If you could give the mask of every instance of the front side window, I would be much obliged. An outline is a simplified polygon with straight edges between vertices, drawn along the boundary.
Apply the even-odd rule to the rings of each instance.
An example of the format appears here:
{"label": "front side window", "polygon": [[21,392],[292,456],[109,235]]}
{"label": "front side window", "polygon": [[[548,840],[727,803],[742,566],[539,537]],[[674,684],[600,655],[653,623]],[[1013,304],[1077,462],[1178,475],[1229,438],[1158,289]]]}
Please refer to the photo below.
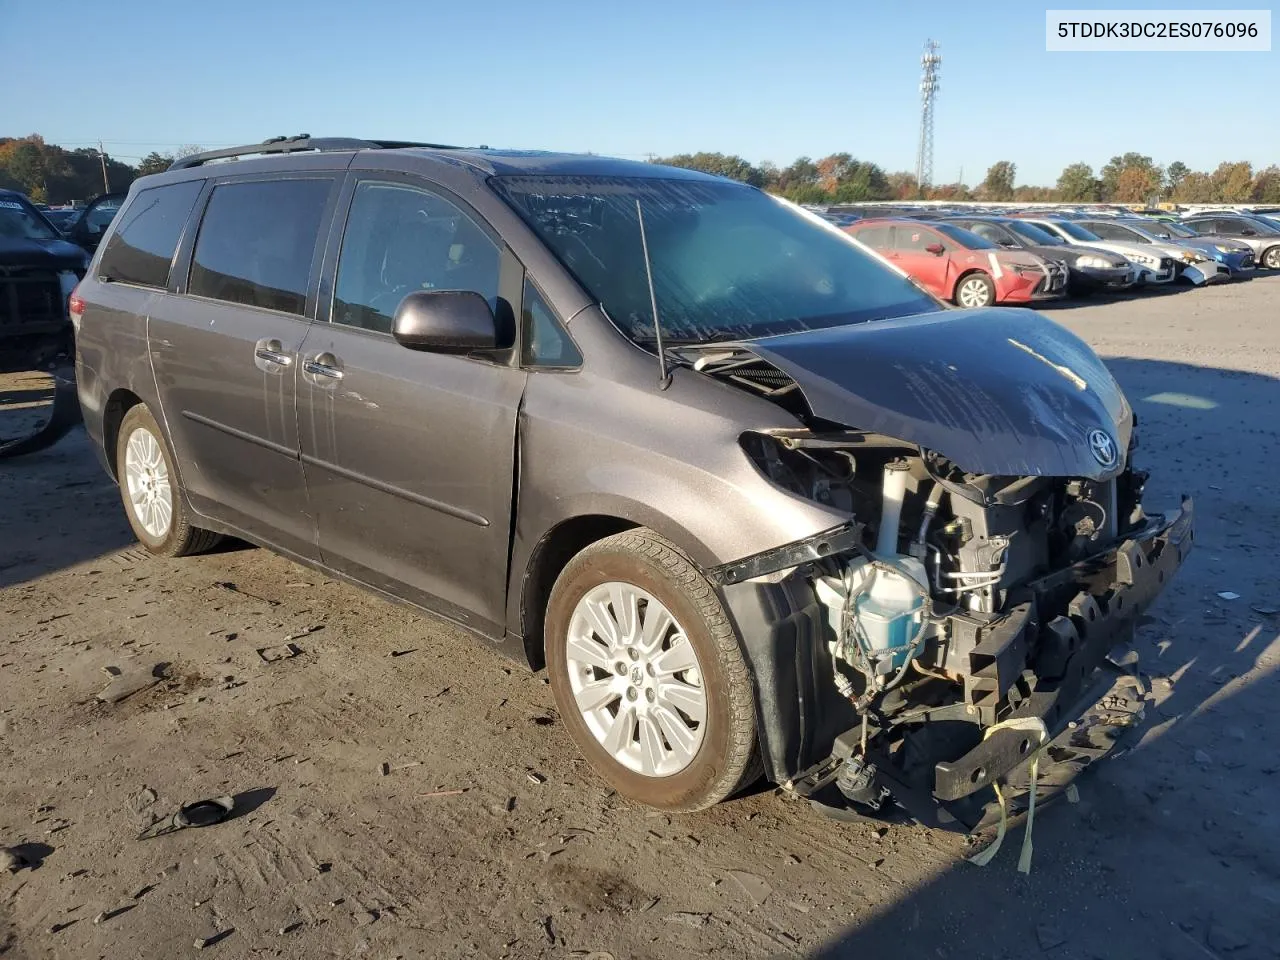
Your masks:
{"label": "front side window", "polygon": [[179,239],[204,182],[194,180],[146,189],[137,194],[123,215],[123,219],[104,249],[99,266],[100,276],[109,280],[159,288],[167,287],[171,264]]}
{"label": "front side window", "polygon": [[1000,226],[984,222],[976,222],[966,228],[984,239],[998,245],[1016,245],[1014,238]]}
{"label": "front side window", "polygon": [[936,224],[937,229],[947,238],[962,247],[971,250],[998,250],[998,245],[970,231],[952,224]]}
{"label": "front side window", "polygon": [[943,245],[941,237],[929,230],[923,229],[917,226],[899,223],[894,227],[894,249],[905,252],[920,253],[926,252],[926,248],[932,245]]}
{"label": "front side window", "polygon": [[941,305],[835,227],[783,201],[745,185],[693,178],[562,176],[496,177],[489,180],[494,189],[524,220],[624,334],[639,342],[653,342],[655,330],[637,208],[642,210],[655,291],[664,338],[670,343],[750,338],[934,311]]}
{"label": "front side window", "polygon": [[192,295],[299,315],[304,314],[307,288],[324,209],[332,183],[327,179],[302,179],[223,183],[214,189],[200,226],[191,266],[189,291]]}
{"label": "front side window", "polygon": [[365,181],[357,185],[351,204],[338,265],[332,314],[332,322],[390,334],[396,309],[408,293],[426,290],[464,290],[480,293],[496,309],[499,281],[500,249],[465,212],[438,194],[404,184]]}

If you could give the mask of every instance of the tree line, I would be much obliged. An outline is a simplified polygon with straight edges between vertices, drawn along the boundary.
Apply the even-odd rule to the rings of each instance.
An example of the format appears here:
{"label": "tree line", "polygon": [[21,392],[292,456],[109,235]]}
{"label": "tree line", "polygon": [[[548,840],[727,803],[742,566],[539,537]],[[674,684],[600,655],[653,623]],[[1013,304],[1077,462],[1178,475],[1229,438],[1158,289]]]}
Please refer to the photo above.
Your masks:
{"label": "tree line", "polygon": [[[1051,202],[1106,202],[1137,204],[1160,200],[1189,203],[1280,203],[1280,166],[1273,164],[1257,171],[1246,161],[1221,163],[1214,171],[1194,171],[1180,161],[1161,167],[1151,157],[1132,152],[1115,156],[1097,172],[1085,162],[1067,165],[1053,186],[1016,185],[1016,164],[1003,160],[991,165],[981,183],[971,188],[959,183],[933,185],[922,191],[911,172],[887,172],[878,165],[840,152],[815,160],[802,156],[784,168],[768,162],[755,165],[738,156],[714,152],[701,152],[660,158],[653,161],[729,177],[765,189],[800,203],[854,203],[862,201],[928,199]],[[20,138],[0,137],[0,188],[20,189],[36,202],[58,204],[88,199],[106,191],[125,191],[135,178],[165,170],[176,158],[202,151],[198,145],[183,146],[170,155],[152,152],[134,166],[88,148],[64,149],[35,134]]]}
{"label": "tree line", "polygon": [[768,162],[755,166],[739,156],[708,152],[663,157],[653,161],[729,177],[773,192],[799,203],[852,203],[867,201],[932,199],[1043,202],[1105,202],[1131,204],[1165,201],[1189,203],[1280,203],[1280,167],[1274,164],[1256,171],[1250,162],[1223,162],[1213,171],[1194,171],[1178,160],[1162,168],[1151,157],[1132,152],[1114,157],[1096,173],[1088,163],[1073,163],[1065,168],[1053,186],[1016,185],[1016,164],[1005,159],[992,165],[979,185],[971,188],[959,183],[933,185],[922,191],[912,172],[886,172],[877,164],[856,159],[849,153],[837,153],[815,161],[803,156],[784,168]]}
{"label": "tree line", "polygon": [[41,136],[33,134],[22,138],[0,137],[0,188],[20,190],[35,202],[55,205],[85,200],[106,192],[124,191],[138,177],[165,170],[176,157],[199,152],[204,148],[194,145],[182,147],[171,156],[152,152],[135,166],[114,158],[93,148],[68,149],[45,142]]}

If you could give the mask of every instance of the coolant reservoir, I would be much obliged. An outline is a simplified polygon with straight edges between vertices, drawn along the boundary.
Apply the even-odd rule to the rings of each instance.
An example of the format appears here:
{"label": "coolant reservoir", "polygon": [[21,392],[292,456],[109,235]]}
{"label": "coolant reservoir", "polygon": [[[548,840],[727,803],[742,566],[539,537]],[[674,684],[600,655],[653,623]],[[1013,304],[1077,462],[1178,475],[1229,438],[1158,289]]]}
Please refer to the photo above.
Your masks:
{"label": "coolant reservoir", "polygon": [[910,646],[922,630],[924,597],[922,584],[927,582],[924,565],[914,557],[898,556],[893,559],[903,573],[894,572],[880,566],[874,568],[870,586],[855,600],[854,609],[861,641],[870,660],[878,662],[878,673],[895,672],[905,664]]}

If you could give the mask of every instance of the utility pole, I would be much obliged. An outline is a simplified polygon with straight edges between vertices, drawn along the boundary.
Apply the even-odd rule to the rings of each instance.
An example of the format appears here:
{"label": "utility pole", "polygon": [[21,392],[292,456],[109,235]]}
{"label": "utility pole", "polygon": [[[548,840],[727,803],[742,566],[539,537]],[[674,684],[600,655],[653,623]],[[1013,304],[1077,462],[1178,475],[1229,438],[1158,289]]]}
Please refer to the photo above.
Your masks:
{"label": "utility pole", "polygon": [[922,194],[931,185],[933,160],[934,114],[934,100],[940,88],[940,67],[943,57],[938,53],[939,45],[930,39],[925,45],[924,53],[921,58],[922,74],[920,85],[922,104],[916,172],[918,188]]}
{"label": "utility pole", "polygon": [[99,155],[103,180],[103,189],[104,193],[109,193],[110,191],[107,169],[105,159],[105,153],[103,147],[103,143],[100,139],[99,144]]}

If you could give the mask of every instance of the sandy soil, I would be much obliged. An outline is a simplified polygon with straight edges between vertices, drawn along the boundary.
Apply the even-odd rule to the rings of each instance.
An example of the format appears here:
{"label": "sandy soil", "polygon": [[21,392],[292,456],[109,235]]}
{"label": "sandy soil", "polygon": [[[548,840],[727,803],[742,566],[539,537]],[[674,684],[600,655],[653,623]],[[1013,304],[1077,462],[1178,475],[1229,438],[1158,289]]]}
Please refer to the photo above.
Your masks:
{"label": "sandy soil", "polygon": [[[1280,625],[1275,472],[1280,462],[1280,275],[1238,285],[1048,308],[1107,358],[1138,411],[1151,508],[1191,493],[1198,503],[1198,546],[1136,643],[1158,702],[1139,746],[1082,780],[1079,804],[1050,807],[1037,819],[1034,872],[1014,872],[1018,835],[988,868],[963,863],[963,839],[913,828],[836,824],[768,789],[688,817],[650,814],[614,797],[584,766],[563,732],[544,679],[445,626],[260,551],[242,547],[183,561],[152,560],[132,542],[117,497],[79,429],[49,451],[0,465],[0,846],[16,846],[36,866],[0,876],[0,954],[6,958],[339,957],[608,957],[1247,958],[1280,957],[1280,721],[1274,708]],[[239,815],[222,825],[138,840],[139,833],[186,801],[235,794]],[[114,704],[98,701],[111,667],[145,688]],[[289,641],[299,653],[270,663],[262,658]]]}

